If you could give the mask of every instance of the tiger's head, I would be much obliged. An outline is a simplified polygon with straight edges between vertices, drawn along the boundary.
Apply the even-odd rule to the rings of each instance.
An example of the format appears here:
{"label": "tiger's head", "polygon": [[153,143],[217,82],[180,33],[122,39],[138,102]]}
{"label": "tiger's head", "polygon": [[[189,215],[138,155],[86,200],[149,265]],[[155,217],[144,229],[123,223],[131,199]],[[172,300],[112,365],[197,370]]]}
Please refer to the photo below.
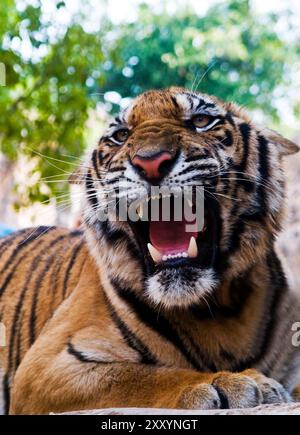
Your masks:
{"label": "tiger's head", "polygon": [[[214,97],[178,88],[171,88],[166,90],[146,92],[140,96],[112,122],[85,166],[71,178],[73,182],[80,179],[84,182],[86,203],[84,210],[87,237],[94,256],[107,280],[127,287],[140,298],[167,309],[173,307],[187,307],[204,302],[206,296],[215,292],[223,282],[227,282],[248,270],[265,256],[272,245],[283,221],[284,209],[284,177],[282,167],[282,156],[298,152],[298,146],[273,131],[256,126],[244,111],[231,103],[225,103]],[[187,232],[187,222],[184,216],[178,222],[172,212],[167,222],[160,216],[158,220],[143,220],[113,219],[110,213],[103,220],[103,211],[116,198],[118,205],[126,195],[127,207],[140,202],[149,209],[153,201],[161,201],[165,196],[151,198],[152,186],[158,186],[161,191],[171,192],[170,205],[177,193],[188,186],[192,189],[201,186],[204,192],[204,224],[202,228]],[[195,210],[195,194],[188,205]]]}

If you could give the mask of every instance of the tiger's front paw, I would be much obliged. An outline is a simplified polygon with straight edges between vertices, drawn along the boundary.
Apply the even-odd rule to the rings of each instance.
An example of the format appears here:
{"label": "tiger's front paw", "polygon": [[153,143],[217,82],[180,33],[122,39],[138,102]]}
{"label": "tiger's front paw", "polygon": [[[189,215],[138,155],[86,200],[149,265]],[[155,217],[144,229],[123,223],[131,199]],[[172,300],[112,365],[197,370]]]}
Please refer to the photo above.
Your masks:
{"label": "tiger's front paw", "polygon": [[219,409],[221,408],[221,400],[217,391],[212,385],[203,383],[192,387],[187,387],[182,393],[180,397],[176,407],[179,409],[202,409],[206,410]]}
{"label": "tiger's front paw", "polygon": [[217,390],[221,399],[223,408],[249,408],[258,406],[264,404],[279,404],[292,402],[292,398],[282,385],[275,380],[267,377],[254,369],[250,369],[240,373],[223,373],[217,374],[212,384]]}
{"label": "tiger's front paw", "polygon": [[259,372],[255,370],[248,370],[244,372],[244,373],[251,377],[257,384],[263,396],[263,404],[277,404],[288,403],[293,402],[293,398],[289,393],[280,383],[273,379],[265,376]]}
{"label": "tiger's front paw", "polygon": [[272,404],[287,403],[292,401],[291,397],[281,384],[274,380],[266,377],[254,370],[250,370],[243,373],[234,373],[222,372],[217,374],[212,377],[211,383],[204,383],[185,389],[182,394],[178,404],[181,407],[187,409],[222,409],[245,408],[252,408],[264,404]]}

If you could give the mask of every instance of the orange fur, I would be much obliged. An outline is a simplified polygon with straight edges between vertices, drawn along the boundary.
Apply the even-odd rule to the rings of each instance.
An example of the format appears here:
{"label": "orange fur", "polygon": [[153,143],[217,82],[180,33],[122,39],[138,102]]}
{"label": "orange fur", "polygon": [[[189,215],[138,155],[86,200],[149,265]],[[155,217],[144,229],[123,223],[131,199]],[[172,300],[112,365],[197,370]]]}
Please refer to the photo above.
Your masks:
{"label": "orange fur", "polygon": [[[197,304],[189,302],[187,295],[177,302],[155,287],[162,302],[157,305],[150,285],[145,298],[144,273],[141,267],[142,255],[137,255],[134,235],[126,223],[116,223],[105,229],[98,227],[95,211],[87,199],[84,215],[85,228],[83,233],[51,228],[23,231],[0,241],[0,318],[7,328],[7,347],[0,352],[5,374],[3,381],[4,396],[12,414],[41,414],[95,408],[137,406],[143,407],[198,408],[245,407],[290,400],[290,394],[300,381],[300,367],[294,368],[300,353],[291,347],[293,322],[300,320],[299,297],[289,290],[274,249],[274,239],[280,228],[284,217],[284,180],[281,168],[282,155],[296,151],[296,146],[276,133],[260,129],[251,123],[250,117],[233,105],[224,103],[213,97],[198,94],[192,98],[202,98],[220,111],[224,124],[201,134],[183,125],[189,93],[176,87],[170,90],[149,92],[138,97],[123,117],[132,132],[124,147],[114,147],[107,136],[103,137],[88,164],[89,175],[83,167],[72,177],[73,182],[88,181],[98,195],[108,179],[100,179],[105,170],[108,175],[131,159],[140,149],[160,152],[166,150],[175,156],[179,151],[186,157],[202,158],[214,150],[223,166],[231,164],[244,171],[226,167],[228,182],[227,191],[220,177],[214,194],[219,194],[219,212],[222,219],[222,235],[219,248],[222,267],[218,281],[211,283],[210,293],[200,289]],[[267,208],[261,215],[249,212],[249,205],[256,194]],[[247,133],[247,159],[245,163],[245,140],[242,136],[242,127]],[[262,153],[263,146],[268,146],[267,163]],[[220,146],[222,139],[227,140],[226,148]]]}

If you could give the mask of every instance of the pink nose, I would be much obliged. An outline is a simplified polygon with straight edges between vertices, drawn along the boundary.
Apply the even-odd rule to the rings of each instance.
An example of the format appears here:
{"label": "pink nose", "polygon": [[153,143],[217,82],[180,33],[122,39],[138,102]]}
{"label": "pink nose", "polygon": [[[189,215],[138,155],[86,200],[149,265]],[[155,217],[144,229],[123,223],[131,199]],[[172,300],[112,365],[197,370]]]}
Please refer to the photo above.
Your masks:
{"label": "pink nose", "polygon": [[150,156],[141,156],[137,155],[133,158],[132,163],[142,174],[147,180],[161,180],[165,174],[165,170],[170,165],[168,165],[173,159],[172,154],[166,151],[165,152],[161,152],[149,155]]}

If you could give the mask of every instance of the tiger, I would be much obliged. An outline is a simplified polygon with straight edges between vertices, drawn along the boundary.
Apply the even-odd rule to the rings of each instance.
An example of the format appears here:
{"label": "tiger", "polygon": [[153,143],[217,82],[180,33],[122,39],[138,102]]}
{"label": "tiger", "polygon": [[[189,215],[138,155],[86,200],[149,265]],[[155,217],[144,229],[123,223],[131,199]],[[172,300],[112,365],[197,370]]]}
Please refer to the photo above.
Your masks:
{"label": "tiger", "polygon": [[[148,91],[138,96],[112,121],[96,146],[70,178],[70,183],[77,183],[83,191],[82,229],[74,231],[47,226],[21,230],[0,241],[0,320],[6,330],[6,346],[1,348],[3,411],[12,415],[61,413],[112,408],[153,408],[202,410],[252,408],[260,405],[287,403],[300,398],[300,351],[293,338],[295,324],[300,318],[300,295],[290,284],[277,251],[276,239],[284,224],[286,212],[283,158],[299,151],[298,146],[275,131],[257,125],[245,111],[234,103],[221,101],[218,97],[177,87]],[[169,189],[171,202],[175,200],[176,190],[201,188],[203,193],[203,226],[188,232],[185,218],[176,221],[173,214],[168,221],[140,218],[140,208],[166,198],[161,194],[152,196],[152,187]],[[103,219],[103,214],[113,199],[120,202],[126,196],[126,208],[138,203],[138,219],[119,219],[111,208]],[[195,208],[196,197],[192,192],[189,208]]]}

